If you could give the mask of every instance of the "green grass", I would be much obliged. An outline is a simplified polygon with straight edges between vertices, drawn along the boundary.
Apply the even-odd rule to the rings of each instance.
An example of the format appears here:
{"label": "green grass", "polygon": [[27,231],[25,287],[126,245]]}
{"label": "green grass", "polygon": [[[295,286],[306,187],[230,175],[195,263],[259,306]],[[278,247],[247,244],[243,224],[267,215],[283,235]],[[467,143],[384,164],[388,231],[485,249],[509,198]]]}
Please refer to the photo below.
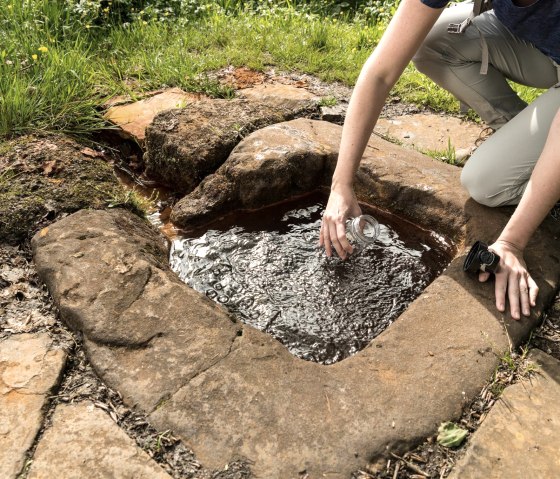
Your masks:
{"label": "green grass", "polygon": [[[111,17],[111,11],[80,12],[68,10],[70,2],[46,0],[6,0],[0,4],[0,138],[36,131],[60,131],[83,136],[106,127],[99,107],[109,96],[126,93],[134,97],[150,90],[173,86],[229,99],[234,92],[212,78],[211,72],[229,65],[250,67],[261,71],[271,66],[278,70],[308,72],[326,81],[338,81],[351,85],[355,82],[361,67],[382,34],[384,25],[368,22],[365,16],[353,17],[349,14],[325,16],[313,12],[308,8],[296,8],[291,1],[286,0],[283,7],[262,3],[256,11],[240,6],[234,0],[209,3],[189,16],[169,20],[169,11],[134,11],[128,23],[112,23],[102,19]],[[458,111],[457,101],[409,65],[392,93],[405,101],[424,105],[440,111]],[[536,89],[521,89],[522,97],[532,99],[539,93]]]}

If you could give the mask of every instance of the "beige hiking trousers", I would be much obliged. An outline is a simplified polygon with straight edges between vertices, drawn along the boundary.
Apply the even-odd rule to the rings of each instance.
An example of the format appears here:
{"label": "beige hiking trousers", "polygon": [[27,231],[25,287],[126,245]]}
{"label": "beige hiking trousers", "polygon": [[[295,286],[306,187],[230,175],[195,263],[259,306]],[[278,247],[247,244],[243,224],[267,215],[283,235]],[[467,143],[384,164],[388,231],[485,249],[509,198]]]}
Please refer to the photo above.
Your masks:
{"label": "beige hiking trousers", "polygon": [[[449,91],[463,103],[475,110],[486,123],[497,131],[476,150],[462,171],[461,180],[473,199],[480,203],[490,206],[514,205],[519,202],[535,165],[542,151],[553,119],[560,107],[560,88],[556,87],[560,82],[560,67],[550,58],[528,43],[513,35],[496,17],[492,10],[475,18],[472,25],[462,34],[447,34],[448,24],[462,22],[472,10],[472,3],[462,3],[445,9],[413,60],[418,70],[424,73],[439,85]],[[529,106],[512,90],[507,79],[524,85],[548,90]],[[488,46],[489,59],[488,72],[485,76],[480,73],[482,57],[481,33]]]}

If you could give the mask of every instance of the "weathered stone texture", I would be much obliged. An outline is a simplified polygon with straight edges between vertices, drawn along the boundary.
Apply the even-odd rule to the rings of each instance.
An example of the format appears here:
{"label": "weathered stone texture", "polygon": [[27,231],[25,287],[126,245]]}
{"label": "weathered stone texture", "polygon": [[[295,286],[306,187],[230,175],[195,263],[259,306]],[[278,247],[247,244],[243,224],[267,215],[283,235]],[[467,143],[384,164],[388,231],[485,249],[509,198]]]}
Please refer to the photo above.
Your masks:
{"label": "weathered stone texture", "polygon": [[190,194],[180,201],[173,209],[172,221],[179,225],[184,225],[205,219],[206,221],[213,216],[236,209],[257,208],[283,200],[292,196],[315,190],[324,183],[324,169],[336,160],[341,127],[328,123],[302,119],[292,121],[270,126],[253,133],[246,138],[234,149],[225,163],[214,174],[209,176]]}
{"label": "weathered stone texture", "polygon": [[30,479],[74,478],[103,479],[109,478],[130,479],[172,479],[169,475],[142,450],[105,413],[87,401],[72,405],[58,405],[54,414],[51,427],[45,432],[38,445],[28,477]]}
{"label": "weathered stone texture", "polygon": [[554,478],[560,475],[560,361],[538,350],[533,350],[529,357],[538,367],[537,372],[528,379],[507,388],[500,399],[494,406],[481,426],[474,434],[463,459],[456,465],[450,478],[455,479],[499,479]]}
{"label": "weathered stone texture", "polygon": [[[216,173],[208,176],[197,188],[174,206],[171,218],[173,222],[181,226],[189,226],[217,215],[244,208],[250,209],[274,203],[305,192],[329,186],[338,156],[342,127],[328,122],[305,119],[298,119],[265,128],[253,133],[239,143]],[[365,150],[356,181],[356,190],[360,199],[390,210],[427,227],[454,237],[464,225],[463,211],[469,195],[459,184],[458,171],[455,167],[435,161],[415,151],[405,149],[376,137],[372,136]],[[503,224],[503,215],[498,212],[484,214],[494,223]],[[447,215],[446,222],[441,222],[441,214],[444,210]]]}
{"label": "weathered stone texture", "polygon": [[0,477],[7,479],[14,478],[20,473],[24,465],[26,452],[32,445],[43,421],[43,408],[50,392],[57,383],[64,367],[67,353],[54,347],[52,341],[46,333],[15,335],[0,341]]}
{"label": "weathered stone texture", "polygon": [[148,412],[190,378],[228,354],[238,329],[221,308],[184,285],[168,268],[165,243],[148,224],[124,210],[92,211],[84,210],[43,231],[34,238],[35,260],[40,275],[47,285],[60,309],[60,313],[70,327],[84,333],[92,365],[110,385],[116,385],[129,404],[139,406]]}
{"label": "weathered stone texture", "polygon": [[375,128],[375,132],[395,140],[405,146],[409,146],[421,151],[446,152],[450,146],[455,152],[473,147],[482,130],[483,126],[446,115],[431,113],[418,113],[410,115],[397,116],[389,118],[379,118]]}
{"label": "weathered stone texture", "polygon": [[[68,324],[84,333],[86,349],[94,368],[109,385],[122,393],[126,403],[144,409],[157,429],[176,431],[208,468],[219,468],[238,455],[251,460],[257,477],[292,478],[305,471],[311,479],[322,477],[345,478],[369,461],[385,461],[389,450],[400,452],[434,433],[441,422],[458,418],[464,405],[476,396],[494,371],[501,353],[526,338],[558,285],[557,240],[560,224],[548,221],[538,230],[525,252],[541,291],[531,317],[515,322],[495,309],[493,283],[482,284],[462,271],[463,256],[457,256],[443,274],[430,285],[389,328],[360,353],[329,367],[296,359],[274,339],[250,327],[233,323],[225,311],[177,280],[166,264],[166,254],[155,232],[127,213],[86,211],[68,217],[33,238],[36,265]],[[484,208],[472,202],[461,188],[457,169],[375,138],[369,142],[356,182],[358,197],[453,238],[460,254],[476,239],[493,239],[508,221],[508,210]],[[298,120],[269,128],[244,139],[221,170],[194,193],[200,208],[212,213],[267,203],[318,184],[326,184],[334,167],[340,127],[322,122]],[[209,194],[218,196],[218,203],[204,206]],[[290,137],[290,148],[282,145]]]}
{"label": "weathered stone texture", "polygon": [[215,171],[226,159],[231,151],[241,139],[254,131],[272,124],[311,114],[317,110],[316,104],[310,100],[292,99],[272,96],[266,102],[243,99],[223,100],[211,99],[198,102],[196,109],[182,109],[163,112],[157,116],[146,131],[146,152],[145,156],[146,172],[150,177],[182,193],[188,193],[194,189],[205,176]]}

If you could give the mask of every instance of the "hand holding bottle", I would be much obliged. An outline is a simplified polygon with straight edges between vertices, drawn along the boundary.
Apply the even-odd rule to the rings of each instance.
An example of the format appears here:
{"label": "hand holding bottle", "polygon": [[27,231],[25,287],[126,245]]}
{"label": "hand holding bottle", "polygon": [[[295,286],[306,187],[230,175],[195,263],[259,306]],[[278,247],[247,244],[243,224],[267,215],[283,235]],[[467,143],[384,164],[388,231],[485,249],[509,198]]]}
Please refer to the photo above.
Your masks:
{"label": "hand holding bottle", "polygon": [[359,216],[361,212],[355,193],[351,187],[332,187],[327,206],[324,212],[320,233],[319,244],[324,247],[328,257],[332,257],[332,252],[333,246],[340,259],[346,259],[348,254],[352,253],[354,249],[347,237],[346,232],[346,221],[350,218]]}

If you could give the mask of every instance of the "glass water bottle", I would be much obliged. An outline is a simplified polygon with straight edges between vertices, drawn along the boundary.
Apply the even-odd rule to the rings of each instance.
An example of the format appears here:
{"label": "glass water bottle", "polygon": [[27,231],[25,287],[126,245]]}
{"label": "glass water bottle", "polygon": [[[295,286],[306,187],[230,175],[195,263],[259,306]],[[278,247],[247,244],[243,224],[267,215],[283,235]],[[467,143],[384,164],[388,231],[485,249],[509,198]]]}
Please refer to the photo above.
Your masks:
{"label": "glass water bottle", "polygon": [[364,247],[375,242],[380,232],[379,222],[373,217],[369,215],[360,215],[360,216],[348,219],[346,223],[346,229],[347,237],[354,246]]}

